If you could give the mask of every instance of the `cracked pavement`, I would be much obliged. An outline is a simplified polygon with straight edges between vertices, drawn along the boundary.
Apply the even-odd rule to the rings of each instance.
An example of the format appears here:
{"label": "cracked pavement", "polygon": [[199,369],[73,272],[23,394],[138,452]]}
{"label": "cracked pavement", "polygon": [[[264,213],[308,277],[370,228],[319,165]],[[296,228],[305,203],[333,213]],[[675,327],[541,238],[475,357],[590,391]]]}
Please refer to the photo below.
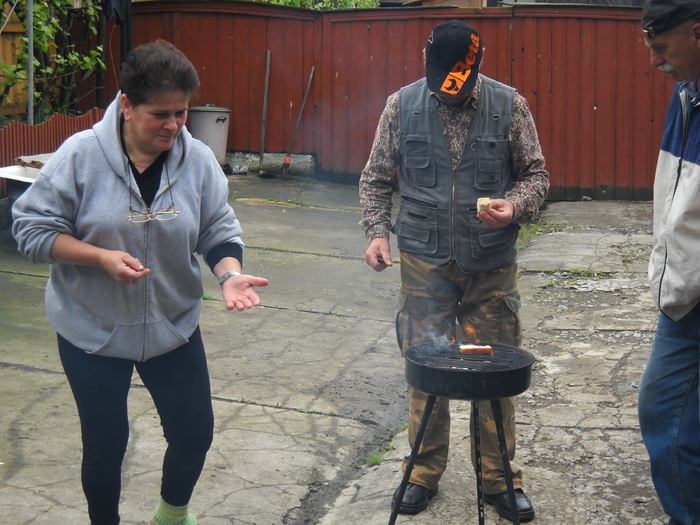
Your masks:
{"label": "cracked pavement", "polygon": [[[362,262],[366,242],[358,224],[360,216],[357,188],[303,179],[261,179],[252,174],[229,176],[231,202],[244,228],[245,272],[268,277],[271,285],[261,291],[263,306],[243,313],[224,310],[215,279],[205,270],[205,300],[201,325],[209,360],[216,420],[216,437],[190,506],[202,525],[377,524],[388,523],[390,497],[401,478],[400,459],[409,452],[403,424],[407,418],[403,363],[395,343],[394,324],[399,279],[398,267],[376,274]],[[538,524],[661,525],[666,521],[651,485],[646,454],[638,429],[636,410],[638,386],[651,347],[657,315],[646,283],[646,263],[651,244],[651,203],[591,202],[547,203],[541,218],[556,231],[532,237],[520,256],[520,289],[523,301],[524,346],[537,357],[531,387],[517,399],[518,447],[516,462],[523,465],[525,488],[536,506]],[[88,520],[80,482],[80,432],[74,403],[57,356],[55,336],[44,316],[43,293],[49,268],[22,259],[7,229],[0,236],[0,512],[10,524],[87,524]],[[164,442],[156,413],[148,394],[135,374],[129,403],[132,431],[123,471],[122,524],[147,524],[157,501]],[[427,511],[415,516],[399,516],[398,524],[458,524],[478,521],[474,475],[469,458],[469,402],[453,401],[452,445],[449,466]],[[368,466],[370,453],[386,450],[379,466]],[[486,523],[508,523],[487,506]]]}

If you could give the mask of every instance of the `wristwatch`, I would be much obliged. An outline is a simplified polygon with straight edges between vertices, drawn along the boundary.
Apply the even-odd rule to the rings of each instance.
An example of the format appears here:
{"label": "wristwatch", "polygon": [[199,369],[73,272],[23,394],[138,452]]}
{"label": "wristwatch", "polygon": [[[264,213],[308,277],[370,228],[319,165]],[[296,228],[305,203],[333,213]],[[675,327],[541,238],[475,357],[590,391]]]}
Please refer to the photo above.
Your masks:
{"label": "wristwatch", "polygon": [[237,276],[241,275],[241,273],[233,270],[227,272],[222,275],[218,282],[221,287],[223,287],[224,282],[230,278],[230,277]]}

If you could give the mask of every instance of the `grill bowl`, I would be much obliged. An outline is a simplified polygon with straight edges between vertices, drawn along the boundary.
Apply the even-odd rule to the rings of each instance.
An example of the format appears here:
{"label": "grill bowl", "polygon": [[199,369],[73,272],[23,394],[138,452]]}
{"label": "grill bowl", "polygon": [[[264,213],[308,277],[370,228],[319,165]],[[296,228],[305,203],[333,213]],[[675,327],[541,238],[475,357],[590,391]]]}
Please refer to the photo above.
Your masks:
{"label": "grill bowl", "polygon": [[459,344],[439,343],[424,343],[411,348],[405,353],[405,373],[408,384],[414,388],[425,393],[447,398],[471,400],[483,400],[507,398],[521,394],[529,388],[531,377],[531,369],[536,359],[531,353],[516,347],[499,343],[488,343],[492,348],[495,355],[473,354],[462,354],[459,349]]}

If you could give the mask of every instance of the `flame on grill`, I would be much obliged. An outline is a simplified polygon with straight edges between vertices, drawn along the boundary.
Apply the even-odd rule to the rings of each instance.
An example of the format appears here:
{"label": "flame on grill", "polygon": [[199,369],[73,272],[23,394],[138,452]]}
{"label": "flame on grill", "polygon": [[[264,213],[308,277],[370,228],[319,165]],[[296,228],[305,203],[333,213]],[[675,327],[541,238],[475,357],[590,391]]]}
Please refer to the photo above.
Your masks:
{"label": "flame on grill", "polygon": [[468,340],[472,340],[476,343],[480,343],[480,339],[478,338],[476,329],[468,323],[464,323],[466,324],[463,327],[464,332],[466,335]]}
{"label": "flame on grill", "polygon": [[[469,323],[465,323],[463,330],[465,336],[467,341],[472,341],[479,344],[480,340],[477,336],[477,332],[475,328],[471,325]],[[457,343],[457,338],[453,335],[450,340],[452,344]]]}
{"label": "flame on grill", "polygon": [[494,354],[492,347],[489,345],[479,345],[480,339],[478,338],[476,329],[468,323],[464,323],[463,330],[468,342],[473,340],[474,344],[461,344],[459,347],[460,353],[465,354],[485,354],[493,356]]}

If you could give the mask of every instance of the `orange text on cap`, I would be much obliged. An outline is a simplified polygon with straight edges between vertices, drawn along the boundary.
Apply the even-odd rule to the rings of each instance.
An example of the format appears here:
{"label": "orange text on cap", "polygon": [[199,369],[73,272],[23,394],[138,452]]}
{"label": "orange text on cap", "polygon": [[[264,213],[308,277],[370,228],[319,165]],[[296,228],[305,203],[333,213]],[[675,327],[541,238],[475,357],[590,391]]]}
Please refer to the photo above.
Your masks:
{"label": "orange text on cap", "polygon": [[460,61],[455,64],[443,83],[440,90],[449,94],[458,94],[461,89],[471,74],[473,65],[476,60],[476,56],[479,50],[480,38],[477,34],[471,36],[472,43],[466,56],[464,61]]}

